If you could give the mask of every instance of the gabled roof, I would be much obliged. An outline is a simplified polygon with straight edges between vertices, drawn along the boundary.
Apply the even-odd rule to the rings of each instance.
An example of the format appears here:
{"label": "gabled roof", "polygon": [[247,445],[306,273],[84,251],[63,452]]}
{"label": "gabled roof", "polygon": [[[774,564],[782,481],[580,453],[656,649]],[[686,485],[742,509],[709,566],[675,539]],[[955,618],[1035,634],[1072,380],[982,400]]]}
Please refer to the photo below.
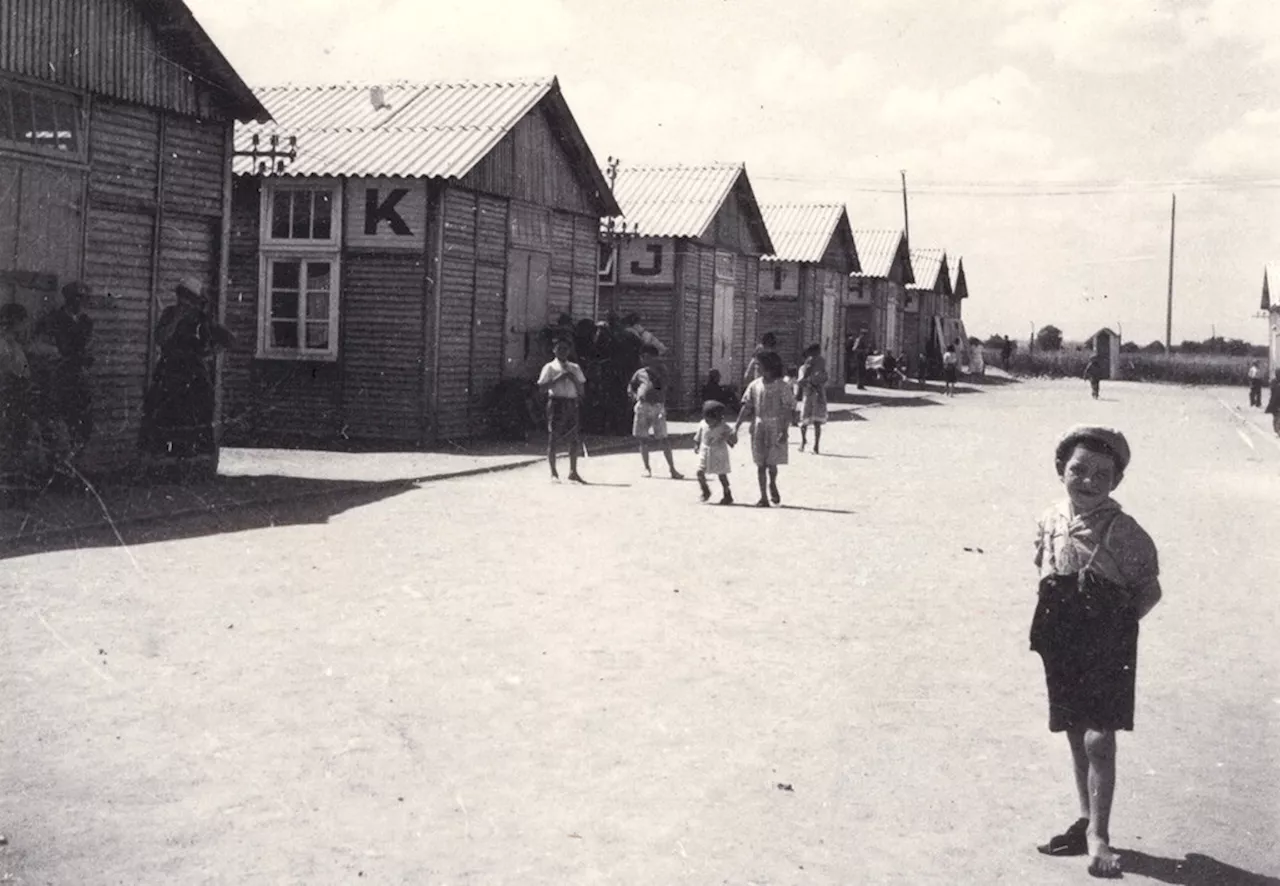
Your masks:
{"label": "gabled roof", "polygon": [[1265,264],[1260,309],[1266,311],[1274,309],[1280,309],[1280,299],[1272,300],[1269,280],[1275,280],[1280,287],[1280,262]]}
{"label": "gabled roof", "polygon": [[958,300],[968,299],[967,281],[962,256],[957,263],[957,269],[955,283],[953,288],[954,298]]}
{"label": "gabled roof", "polygon": [[836,237],[843,231],[851,248],[852,267],[858,269],[860,265],[846,208],[843,204],[769,204],[760,207],[767,228],[775,246],[775,254],[762,258],[767,261],[821,262]]}
{"label": "gabled roof", "polygon": [[946,253],[944,249],[910,249],[911,263],[915,282],[908,285],[909,289],[938,293],[947,296],[953,295],[952,286]]}
{"label": "gabled roof", "polygon": [[747,177],[745,164],[716,163],[702,166],[619,166],[614,191],[628,227],[642,236],[702,238],[706,235],[718,212],[739,184],[744,187],[748,196],[748,222],[754,227],[766,253],[776,251]]}
{"label": "gabled roof", "polygon": [[907,285],[915,282],[903,232],[899,230],[872,230],[861,229],[853,231],[861,266],[861,272],[855,272],[854,276],[865,278],[888,278],[896,261],[901,261],[904,268]]}
{"label": "gabled roof", "polygon": [[224,95],[226,107],[236,120],[243,122],[255,121],[264,123],[271,120],[267,110],[241,78],[199,23],[183,0],[132,0],[151,23],[162,47],[173,52],[175,59],[194,74],[198,74],[207,84]]}
{"label": "gabled roof", "polygon": [[[603,214],[615,214],[619,209],[599,168],[562,95],[557,77],[541,79],[482,83],[460,81],[417,83],[398,82],[378,87],[351,84],[320,86],[281,86],[261,89],[259,94],[275,118],[275,126],[237,126],[236,149],[247,150],[255,133],[264,141],[272,135],[297,138],[297,157],[286,165],[285,174],[293,176],[328,175],[463,178],[523,119],[541,103],[561,143],[600,198]],[[251,158],[236,158],[236,174],[255,173]]]}

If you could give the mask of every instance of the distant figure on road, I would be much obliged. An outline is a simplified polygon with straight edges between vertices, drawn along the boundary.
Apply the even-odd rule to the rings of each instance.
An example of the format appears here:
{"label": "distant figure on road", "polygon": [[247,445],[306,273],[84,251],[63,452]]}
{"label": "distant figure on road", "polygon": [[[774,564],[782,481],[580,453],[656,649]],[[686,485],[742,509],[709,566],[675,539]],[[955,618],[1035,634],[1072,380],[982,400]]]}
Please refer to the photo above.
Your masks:
{"label": "distant figure on road", "polygon": [[1110,846],[1109,820],[1115,787],[1116,730],[1133,730],[1139,621],[1161,600],[1157,550],[1150,536],[1111,497],[1130,461],[1130,447],[1121,432],[1103,427],[1075,426],[1055,446],[1054,464],[1068,497],[1048,509],[1039,520],[1034,561],[1040,573],[1038,599],[1030,631],[1030,648],[1042,656],[1048,696],[1050,732],[1066,732],[1074,763],[1079,819],[1038,849],[1048,855],[1089,855],[1088,873],[1103,878],[1121,877],[1120,859]]}
{"label": "distant figure on road", "polygon": [[1100,392],[1100,382],[1105,373],[1102,363],[1096,355],[1090,358],[1085,367],[1083,375],[1090,383],[1091,395],[1093,399],[1098,399]]}
{"label": "distant figure on road", "polygon": [[540,391],[546,398],[547,436],[547,459],[552,480],[559,480],[556,462],[557,445],[562,441],[567,441],[570,470],[568,478],[571,482],[586,483],[576,470],[581,445],[580,434],[580,408],[587,380],[580,366],[568,359],[571,349],[569,337],[562,336],[556,340],[553,350],[554,358],[543,366],[537,383]]}
{"label": "distant figure on road", "polygon": [[632,435],[637,439],[646,477],[652,477],[649,454],[651,440],[657,443],[663,451],[672,479],[681,480],[683,476],[675,467],[670,442],[668,437],[665,406],[667,394],[667,375],[659,361],[659,355],[656,347],[645,343],[641,350],[642,367],[634,373],[628,386],[628,394],[634,402]]}
{"label": "distant figure on road", "polygon": [[1280,434],[1280,368],[1277,368],[1270,385],[1269,397],[1265,412],[1272,415],[1273,423],[1273,428],[1278,437]]}
{"label": "distant figure on road", "polygon": [[798,372],[797,387],[800,400],[800,413],[799,420],[801,436],[800,451],[805,452],[808,428],[812,426],[814,435],[813,454],[820,454],[820,444],[822,428],[828,419],[828,403],[826,391],[828,376],[825,359],[821,356],[821,346],[815,343],[807,347],[804,352],[805,360]]}
{"label": "distant figure on road", "polygon": [[743,424],[749,421],[753,461],[756,465],[760,495],[756,506],[764,508],[781,503],[777,482],[777,467],[788,463],[788,433],[795,406],[794,395],[789,385],[782,380],[783,368],[781,359],[776,352],[765,352],[759,357],[761,376],[751,382],[743,396],[742,405],[734,430],[735,437]]}
{"label": "distant figure on road", "polygon": [[1014,350],[1014,345],[1011,339],[1005,334],[1000,347],[1000,353],[1002,364],[1002,368],[1006,371],[1008,371],[1012,354]]}
{"label": "distant figure on road", "polygon": [[946,396],[954,396],[955,386],[958,375],[958,364],[959,360],[955,345],[948,345],[942,357],[944,386],[944,392]]}
{"label": "distant figure on road", "polygon": [[703,419],[694,435],[694,449],[698,457],[697,477],[701,492],[701,501],[708,502],[712,494],[707,479],[708,474],[717,474],[723,491],[719,505],[732,505],[733,501],[728,475],[731,471],[730,447],[736,444],[736,435],[725,421],[726,405],[718,401],[709,400],[703,404]]}
{"label": "distant figure on road", "polygon": [[1257,360],[1251,362],[1248,370],[1249,390],[1249,406],[1261,408],[1262,404],[1262,390],[1265,383],[1265,375]]}

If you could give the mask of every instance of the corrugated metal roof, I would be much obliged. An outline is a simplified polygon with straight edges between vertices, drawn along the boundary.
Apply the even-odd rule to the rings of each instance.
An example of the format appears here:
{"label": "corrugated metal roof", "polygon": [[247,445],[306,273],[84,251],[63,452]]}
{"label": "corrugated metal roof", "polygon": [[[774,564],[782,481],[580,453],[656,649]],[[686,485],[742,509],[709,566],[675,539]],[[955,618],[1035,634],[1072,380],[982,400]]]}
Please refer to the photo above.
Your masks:
{"label": "corrugated metal roof", "polygon": [[871,278],[888,278],[894,261],[903,239],[903,232],[899,230],[854,230],[854,237],[862,269],[856,276]]}
{"label": "corrugated metal roof", "polygon": [[842,204],[775,204],[761,206],[762,215],[776,250],[775,254],[766,256],[764,260],[804,262],[820,262],[825,254],[841,220],[847,213]]}
{"label": "corrugated metal roof", "polygon": [[[287,175],[375,175],[458,178],[470,171],[533,107],[559,85],[554,78],[489,83],[439,82],[421,84],[395,83],[381,87],[383,107],[375,107],[370,86],[355,85],[270,87],[259,90],[259,96],[276,121],[274,125],[242,125],[236,131],[236,150],[248,150],[253,134],[265,140],[273,134],[297,137],[297,157],[284,167]],[[254,173],[252,159],[236,158],[235,171],[239,174]]]}
{"label": "corrugated metal roof", "polygon": [[1259,304],[1261,310],[1280,309],[1280,262],[1272,262],[1264,265],[1263,287]]}
{"label": "corrugated metal roof", "polygon": [[634,228],[641,236],[662,237],[700,237],[704,234],[740,176],[745,174],[745,164],[725,164],[699,166],[634,166],[620,165],[614,185],[614,193],[629,229]]}
{"label": "corrugated metal roof", "polygon": [[206,32],[183,0],[152,0],[137,4],[143,13],[161,25],[162,38],[171,45],[176,44],[194,72],[205,78],[208,84],[223,91],[230,98],[230,108],[237,120],[267,122],[271,118],[259,99],[238,74]]}
{"label": "corrugated metal roof", "polygon": [[[938,287],[941,282],[940,275],[944,265],[946,250],[927,248],[925,249],[910,249],[910,255],[915,282],[907,287],[927,291],[943,291]],[[946,289],[950,289],[950,279],[946,279]]]}

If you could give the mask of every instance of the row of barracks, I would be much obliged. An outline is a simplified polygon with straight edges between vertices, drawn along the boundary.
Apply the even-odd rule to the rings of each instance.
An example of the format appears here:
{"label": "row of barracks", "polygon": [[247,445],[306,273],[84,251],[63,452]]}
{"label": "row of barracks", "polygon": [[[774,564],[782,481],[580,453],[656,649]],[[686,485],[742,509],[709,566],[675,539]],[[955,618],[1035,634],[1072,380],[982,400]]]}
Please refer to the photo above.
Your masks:
{"label": "row of barracks", "polygon": [[[855,231],[844,205],[760,206],[743,163],[660,167],[622,166],[611,188],[555,80],[248,89],[180,0],[0,0],[0,62],[0,301],[22,301],[34,314],[56,303],[61,284],[79,278],[91,286],[97,360],[92,370],[98,426],[85,466],[98,470],[123,469],[133,456],[143,395],[156,356],[152,330],[180,277],[204,278],[218,317],[237,338],[218,366],[221,430],[226,441],[320,443],[343,438],[418,447],[479,437],[489,432],[487,397],[505,379],[531,379],[545,357],[537,333],[563,313],[577,319],[634,313],[667,346],[677,408],[688,407],[711,368],[737,386],[758,336],[773,330],[785,361],[796,365],[806,344],[820,343],[836,381],[844,377],[845,340],[864,332],[879,349],[913,355],[962,333],[963,268],[953,283],[945,253],[910,249],[902,231]],[[628,236],[601,242],[602,219],[627,221]],[[268,145],[288,156],[260,158]]]}

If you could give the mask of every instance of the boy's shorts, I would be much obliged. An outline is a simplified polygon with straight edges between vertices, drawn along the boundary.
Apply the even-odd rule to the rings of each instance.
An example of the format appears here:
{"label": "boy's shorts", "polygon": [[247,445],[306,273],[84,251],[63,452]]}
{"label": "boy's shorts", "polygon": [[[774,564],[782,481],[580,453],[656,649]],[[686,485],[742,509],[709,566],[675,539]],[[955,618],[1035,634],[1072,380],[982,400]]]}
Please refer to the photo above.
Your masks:
{"label": "boy's shorts", "polygon": [[660,403],[646,403],[642,401],[636,403],[634,409],[633,436],[637,438],[647,438],[651,435],[657,439],[667,438],[667,427],[665,413],[665,405]]}

